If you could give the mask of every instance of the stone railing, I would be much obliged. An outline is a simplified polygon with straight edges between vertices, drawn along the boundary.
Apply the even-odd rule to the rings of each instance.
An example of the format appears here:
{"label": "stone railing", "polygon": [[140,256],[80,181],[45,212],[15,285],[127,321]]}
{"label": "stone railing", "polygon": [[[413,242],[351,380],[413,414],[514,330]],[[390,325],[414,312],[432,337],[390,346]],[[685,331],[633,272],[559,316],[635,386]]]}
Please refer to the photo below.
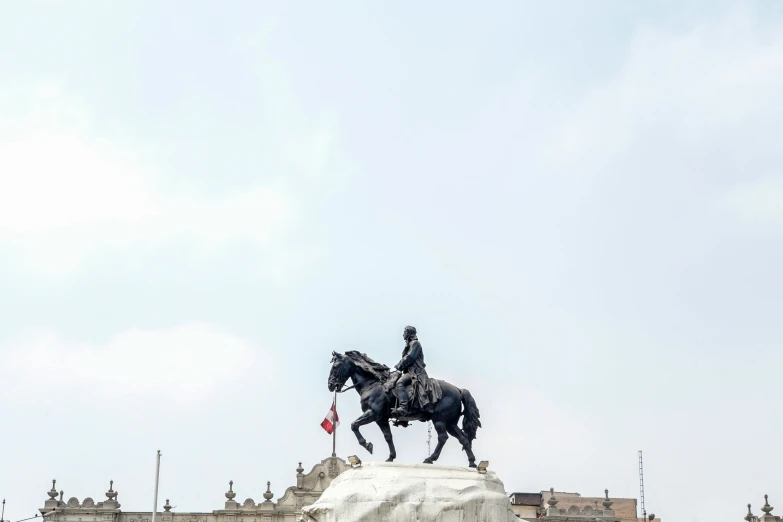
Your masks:
{"label": "stone railing", "polygon": [[[163,508],[163,512],[156,515],[156,519],[162,522],[287,522],[296,519],[303,507],[315,502],[335,477],[350,467],[345,461],[336,457],[330,457],[315,465],[309,473],[305,474],[300,462],[296,472],[296,485],[288,488],[275,503],[269,481],[263,496],[264,500],[258,503],[250,497],[240,503],[235,501],[236,495],[233,481],[229,481],[229,489],[225,494],[226,500],[222,509],[207,513],[185,512],[173,512],[168,498]],[[112,480],[104,502],[95,502],[90,496],[81,501],[74,496],[64,502],[64,492],[56,489],[56,481],[52,481],[52,490],[47,493],[49,497],[39,511],[46,518],[46,522],[152,522],[152,512],[121,511],[121,506],[118,500],[118,492],[113,489],[114,484]]]}

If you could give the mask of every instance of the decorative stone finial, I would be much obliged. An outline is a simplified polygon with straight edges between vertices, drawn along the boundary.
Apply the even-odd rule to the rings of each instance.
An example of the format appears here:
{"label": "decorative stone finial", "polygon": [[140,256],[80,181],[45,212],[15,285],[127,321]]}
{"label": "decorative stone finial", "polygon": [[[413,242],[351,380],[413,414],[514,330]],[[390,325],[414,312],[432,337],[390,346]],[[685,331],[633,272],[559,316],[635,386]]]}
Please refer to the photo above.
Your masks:
{"label": "decorative stone finial", "polygon": [[770,514],[771,512],[774,508],[768,504],[768,496],[766,493],[764,496],[765,500],[765,504],[764,505],[761,509],[765,514]]}
{"label": "decorative stone finial", "polygon": [[298,475],[302,475],[304,470],[300,461],[297,470],[296,468],[297,474]]}
{"label": "decorative stone finial", "polygon": [[235,498],[236,494],[233,490],[233,480],[230,480],[229,485],[229,491],[225,493],[226,498],[230,501],[231,501]]}
{"label": "decorative stone finial", "polygon": [[272,493],[270,488],[271,484],[268,480],[267,485],[267,491],[262,495],[266,499],[265,502],[270,502],[273,497],[273,493]]}
{"label": "decorative stone finial", "polygon": [[116,500],[118,494],[117,492],[113,490],[113,480],[110,480],[110,486],[109,490],[105,493],[106,497],[111,501]]}
{"label": "decorative stone finial", "polygon": [[549,508],[554,508],[558,501],[555,497],[554,494],[554,488],[550,488],[550,497],[547,502],[547,504],[551,507]]}
{"label": "decorative stone finial", "polygon": [[59,502],[62,503],[63,501],[64,492],[62,489],[59,493]]}
{"label": "decorative stone finial", "polygon": [[610,510],[613,503],[609,498],[608,491],[608,489],[605,489],[605,499],[602,503],[603,507],[604,505],[605,510]]}
{"label": "decorative stone finial", "polygon": [[750,503],[747,505],[748,509],[748,514],[743,518],[748,522],[752,522],[755,518],[751,511],[751,505]]}
{"label": "decorative stone finial", "polygon": [[58,495],[58,493],[55,487],[56,483],[56,480],[52,480],[52,486],[51,490],[48,491],[48,496],[53,500],[54,498],[55,500]]}
{"label": "decorative stone finial", "polygon": [[163,507],[165,512],[170,512],[172,508],[172,507],[170,504],[170,503],[169,499],[166,499],[166,502]]}

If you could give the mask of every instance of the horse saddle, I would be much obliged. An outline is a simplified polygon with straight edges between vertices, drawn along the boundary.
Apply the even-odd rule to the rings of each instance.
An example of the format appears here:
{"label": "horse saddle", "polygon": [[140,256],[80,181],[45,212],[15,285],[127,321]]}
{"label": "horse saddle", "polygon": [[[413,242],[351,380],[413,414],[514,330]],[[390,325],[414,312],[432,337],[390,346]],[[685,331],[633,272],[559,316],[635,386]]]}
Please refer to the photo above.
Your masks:
{"label": "horse saddle", "polygon": [[[406,393],[409,400],[408,415],[401,417],[395,417],[394,426],[400,426],[407,427],[409,422],[418,421],[426,421],[428,418],[425,411],[421,410],[418,405],[417,388],[417,382],[415,376],[410,384],[406,386]],[[384,384],[384,388],[392,397],[392,408],[399,406],[399,399],[397,391],[396,383],[399,373],[394,372],[390,377],[388,381]]]}

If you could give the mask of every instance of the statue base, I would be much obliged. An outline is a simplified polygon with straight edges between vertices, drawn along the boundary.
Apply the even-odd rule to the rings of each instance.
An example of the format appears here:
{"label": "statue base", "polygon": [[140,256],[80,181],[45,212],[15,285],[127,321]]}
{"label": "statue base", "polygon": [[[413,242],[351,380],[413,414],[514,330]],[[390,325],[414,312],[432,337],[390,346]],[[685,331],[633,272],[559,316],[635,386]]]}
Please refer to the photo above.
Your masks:
{"label": "statue base", "polygon": [[513,513],[502,482],[495,473],[489,470],[483,474],[472,468],[453,467],[423,464],[404,464],[369,462],[339,474],[315,503],[304,508],[301,522],[466,522],[476,521],[514,522],[519,520]]}

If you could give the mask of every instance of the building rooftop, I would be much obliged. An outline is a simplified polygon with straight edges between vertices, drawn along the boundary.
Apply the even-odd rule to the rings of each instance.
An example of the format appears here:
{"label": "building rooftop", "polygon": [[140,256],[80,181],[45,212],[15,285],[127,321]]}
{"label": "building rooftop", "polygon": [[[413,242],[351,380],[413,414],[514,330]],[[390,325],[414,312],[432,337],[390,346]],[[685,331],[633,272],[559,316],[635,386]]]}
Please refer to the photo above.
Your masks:
{"label": "building rooftop", "polygon": [[540,493],[536,493],[514,492],[509,495],[512,504],[515,505],[530,506],[534,506],[538,507],[541,506],[542,500],[542,496]]}

